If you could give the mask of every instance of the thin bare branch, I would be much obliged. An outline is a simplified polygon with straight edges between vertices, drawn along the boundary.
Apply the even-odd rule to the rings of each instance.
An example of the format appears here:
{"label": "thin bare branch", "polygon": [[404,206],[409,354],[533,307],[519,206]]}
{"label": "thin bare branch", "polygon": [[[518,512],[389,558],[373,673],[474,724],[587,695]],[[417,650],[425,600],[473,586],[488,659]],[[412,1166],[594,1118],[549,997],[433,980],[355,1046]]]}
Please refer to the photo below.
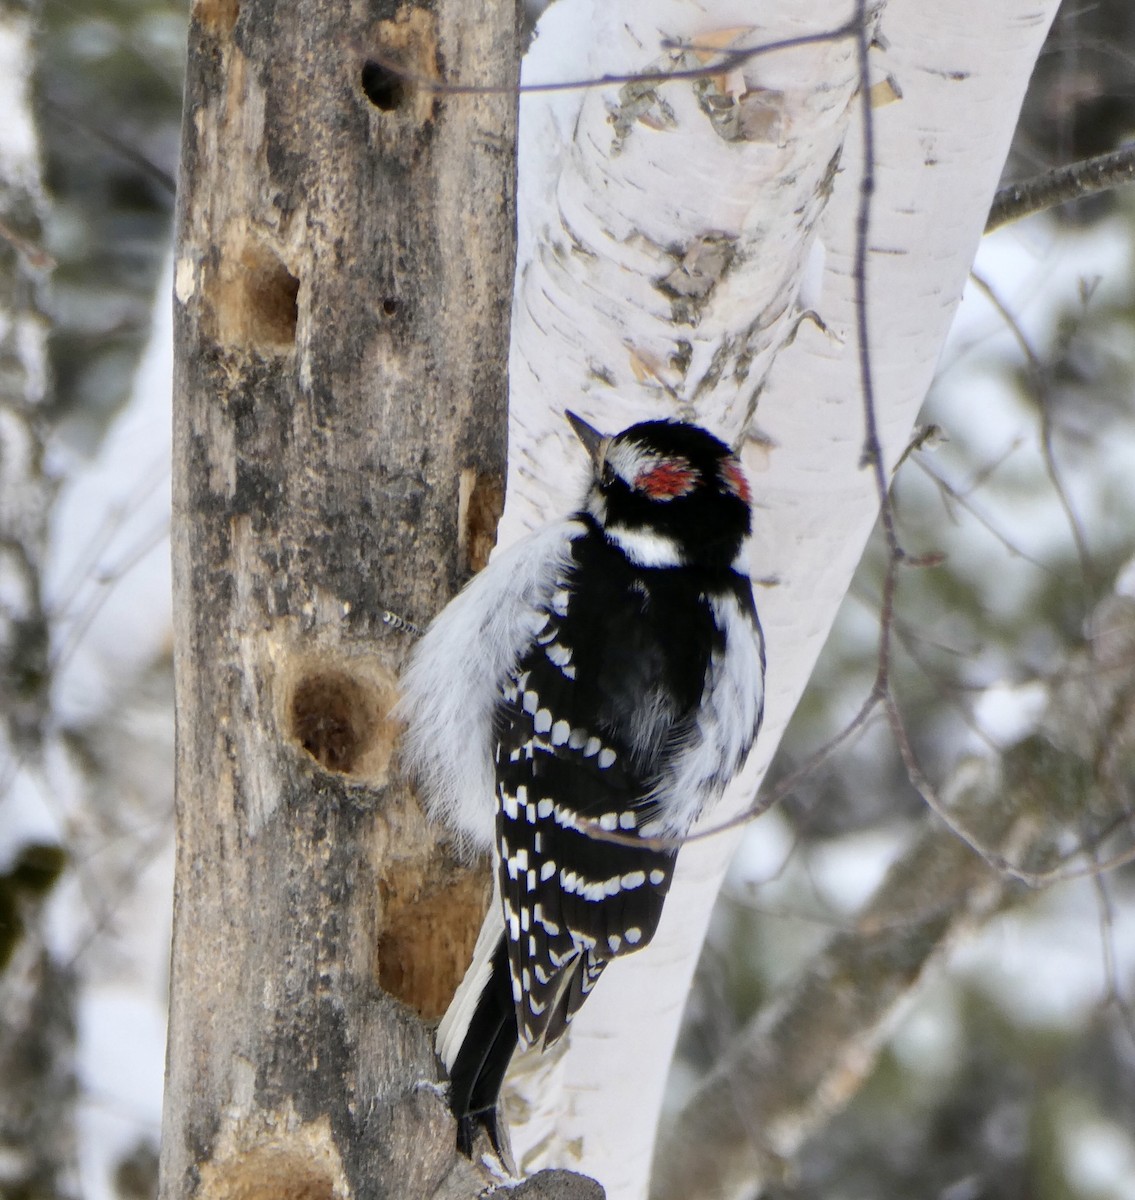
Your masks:
{"label": "thin bare branch", "polygon": [[590,820],[579,824],[582,830],[593,839],[619,845],[667,850],[677,849],[686,844],[717,836],[726,831],[748,824],[791,793],[855,734],[862,729],[881,699],[881,694],[872,689],[854,717],[834,736],[809,755],[799,767],[786,776],[773,788],[759,795],[750,806],[730,819],[699,829],[682,837],[650,837],[601,829],[597,821]]}
{"label": "thin bare branch", "polygon": [[172,198],[176,195],[176,181],[174,177],[140,151],[109,131],[91,122],[69,107],[45,97],[40,102],[45,113],[64,124],[101,143],[120,158],[137,168],[139,172],[147,177]]}
{"label": "thin bare branch", "polygon": [[1091,878],[1099,915],[1099,929],[1105,980],[1104,1004],[1116,1013],[1130,1043],[1135,1047],[1135,1010],[1124,992],[1119,975],[1115,940],[1114,917],[1114,908],[1107,877],[1101,873],[1094,873]]}
{"label": "thin bare branch", "polygon": [[457,82],[440,80],[417,71],[373,48],[364,50],[368,61],[403,82],[425,91],[448,96],[482,96],[565,92],[635,84],[660,84],[709,78],[735,69],[754,59],[781,51],[842,40],[856,34],[858,18],[826,31],[776,40],[753,47],[732,48],[704,47],[695,42],[664,40],[659,47],[664,52],[712,53],[718,56],[713,63],[695,67],[597,76],[519,85],[501,85]]}
{"label": "thin bare branch", "polygon": [[990,233],[1004,225],[1069,202],[1077,200],[1135,182],[1135,143],[1118,150],[1061,167],[1001,188],[996,194],[986,223],[985,232]]}
{"label": "thin bare branch", "polygon": [[1065,513],[1085,581],[1089,584],[1096,574],[1082,524],[1063,483],[1055,457],[1049,383],[1051,372],[1035,350],[1019,322],[985,279],[976,272],[971,272],[971,278],[1003,318],[1026,358],[1037,394],[1036,398],[1040,421],[1041,443],[1047,473],[1058,500]]}

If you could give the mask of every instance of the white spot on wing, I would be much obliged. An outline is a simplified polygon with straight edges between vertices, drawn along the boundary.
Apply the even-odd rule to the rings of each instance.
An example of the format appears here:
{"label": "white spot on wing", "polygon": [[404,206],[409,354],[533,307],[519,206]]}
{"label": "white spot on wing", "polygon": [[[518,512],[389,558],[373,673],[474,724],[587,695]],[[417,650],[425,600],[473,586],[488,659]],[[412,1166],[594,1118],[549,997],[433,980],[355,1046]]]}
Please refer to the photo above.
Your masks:
{"label": "white spot on wing", "polygon": [[578,815],[573,811],[561,805],[555,805],[553,809],[553,818],[557,824],[563,827],[586,832],[581,825]]}
{"label": "white spot on wing", "polygon": [[553,643],[548,645],[545,652],[548,659],[555,665],[562,667],[566,665],[571,661],[572,655],[572,651],[567,647],[560,643]]}

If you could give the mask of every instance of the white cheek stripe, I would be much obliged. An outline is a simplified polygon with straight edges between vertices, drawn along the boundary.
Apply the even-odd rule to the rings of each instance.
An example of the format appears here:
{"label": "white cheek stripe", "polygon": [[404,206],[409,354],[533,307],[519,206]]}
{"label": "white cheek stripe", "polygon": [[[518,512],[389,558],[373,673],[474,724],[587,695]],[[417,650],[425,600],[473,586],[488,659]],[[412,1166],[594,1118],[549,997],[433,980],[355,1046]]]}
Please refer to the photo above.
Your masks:
{"label": "white cheek stripe", "polygon": [[646,529],[633,529],[620,525],[610,525],[604,531],[608,540],[618,546],[633,564],[644,567],[675,567],[683,565],[685,560],[678,545],[673,539]]}

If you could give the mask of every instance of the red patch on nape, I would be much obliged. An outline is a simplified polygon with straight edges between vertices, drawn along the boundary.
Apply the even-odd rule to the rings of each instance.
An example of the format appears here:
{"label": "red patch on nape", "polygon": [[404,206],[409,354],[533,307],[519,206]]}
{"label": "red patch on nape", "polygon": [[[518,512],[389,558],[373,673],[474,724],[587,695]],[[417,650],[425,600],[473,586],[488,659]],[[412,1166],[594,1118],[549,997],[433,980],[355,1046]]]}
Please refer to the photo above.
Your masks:
{"label": "red patch on nape", "polygon": [[695,488],[697,481],[697,473],[683,458],[663,459],[649,469],[640,473],[634,480],[634,487],[654,500],[667,500],[686,495]]}
{"label": "red patch on nape", "polygon": [[745,474],[739,463],[733,460],[726,460],[721,466],[721,475],[726,488],[735,495],[747,505],[751,503],[751,491]]}

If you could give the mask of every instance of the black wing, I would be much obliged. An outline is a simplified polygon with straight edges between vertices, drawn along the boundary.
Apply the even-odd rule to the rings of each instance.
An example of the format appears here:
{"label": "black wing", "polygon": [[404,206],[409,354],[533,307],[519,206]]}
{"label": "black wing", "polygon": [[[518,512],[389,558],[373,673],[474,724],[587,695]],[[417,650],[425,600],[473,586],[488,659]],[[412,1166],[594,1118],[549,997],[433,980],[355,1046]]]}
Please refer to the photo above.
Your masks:
{"label": "black wing", "polygon": [[573,564],[547,606],[547,620],[513,674],[499,708],[496,760],[499,873],[519,1034],[529,1044],[554,1042],[562,1033],[610,959],[646,945],[656,931],[677,851],[629,846],[596,838],[587,823],[631,837],[652,816],[657,783],[666,771],[669,756],[690,737],[718,631],[705,596],[687,573],[636,568],[596,534],[577,539]]}

